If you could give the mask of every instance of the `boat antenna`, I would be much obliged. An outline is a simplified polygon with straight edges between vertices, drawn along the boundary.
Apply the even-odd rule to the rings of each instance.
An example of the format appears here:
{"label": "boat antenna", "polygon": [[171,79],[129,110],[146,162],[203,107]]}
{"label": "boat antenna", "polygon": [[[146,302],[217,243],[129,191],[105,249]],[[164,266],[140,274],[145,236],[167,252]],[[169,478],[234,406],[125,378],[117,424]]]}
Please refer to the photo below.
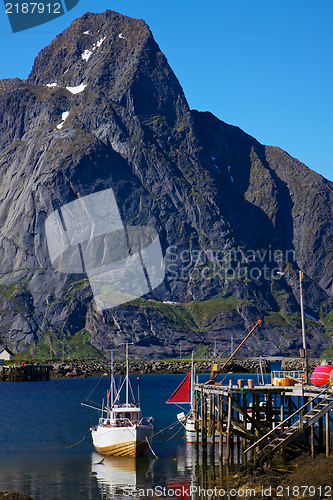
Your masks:
{"label": "boat antenna", "polygon": [[128,353],[128,346],[133,344],[133,342],[129,343],[130,342],[128,342],[120,344],[121,345],[125,345],[126,347],[126,377],[125,379],[126,383],[125,388],[126,386],[126,406],[128,406],[129,400],[129,372]]}
{"label": "boat antenna", "polygon": [[113,406],[114,396],[113,391],[114,393],[114,383],[113,385],[114,379],[113,362],[113,350],[111,350],[111,378],[110,383],[111,401],[111,409]]}
{"label": "boat antenna", "polygon": [[192,410],[193,406],[193,396],[194,378],[194,355],[192,350],[191,361],[191,377],[190,394],[190,407]]}

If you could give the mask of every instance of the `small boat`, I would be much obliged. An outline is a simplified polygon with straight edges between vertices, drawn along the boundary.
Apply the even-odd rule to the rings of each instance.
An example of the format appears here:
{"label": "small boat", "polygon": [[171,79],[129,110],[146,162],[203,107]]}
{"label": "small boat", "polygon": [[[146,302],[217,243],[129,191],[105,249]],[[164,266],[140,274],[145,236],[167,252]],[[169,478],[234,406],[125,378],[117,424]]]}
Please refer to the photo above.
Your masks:
{"label": "small boat", "polygon": [[313,385],[317,387],[321,387],[327,384],[332,380],[333,380],[333,365],[321,364],[315,368],[310,380]]}
{"label": "small boat", "polygon": [[[129,403],[129,394],[130,386],[128,368],[128,344],[126,344],[126,376],[121,385],[118,391],[115,391],[115,383],[113,373],[113,359],[111,362],[111,379],[110,390],[107,391],[107,404],[104,408],[104,400],[101,408],[94,408],[101,411],[101,416],[97,425],[90,429],[94,446],[96,451],[104,455],[108,455],[128,457],[134,457],[146,455],[151,444],[153,433],[153,417],[142,417],[142,413],[139,402]],[[126,394],[124,403],[119,403],[121,391],[125,385]],[[91,406],[81,403],[85,406]]]}
{"label": "small boat", "polygon": [[[194,386],[195,374],[193,354],[192,352],[191,363],[191,370],[167,401],[166,403],[178,404],[190,404],[190,410],[186,416],[184,412],[177,414],[177,419],[184,425],[186,432],[185,438],[187,443],[195,442],[195,438],[196,432],[195,428],[194,407]],[[216,384],[216,378],[222,371],[224,369],[240,348],[261,323],[259,319],[254,325],[254,326],[227,360],[220,369],[220,365],[216,363],[212,363],[210,380],[204,384]],[[219,432],[216,430],[214,438],[215,438],[215,442],[219,442]],[[201,443],[201,433],[199,430],[198,437]],[[212,437],[208,436],[208,441],[209,443]],[[222,439],[226,441],[225,434]]]}
{"label": "small boat", "polygon": [[[178,405],[183,404],[190,404],[190,409],[187,415],[183,412],[177,414],[177,418],[180,423],[184,426],[186,432],[185,435],[186,442],[189,443],[195,442],[195,421],[194,416],[193,391],[195,375],[194,366],[193,355],[192,353],[191,367],[191,371],[186,376],[174,392],[166,402],[168,404],[174,404]],[[199,438],[200,441],[200,435]]]}

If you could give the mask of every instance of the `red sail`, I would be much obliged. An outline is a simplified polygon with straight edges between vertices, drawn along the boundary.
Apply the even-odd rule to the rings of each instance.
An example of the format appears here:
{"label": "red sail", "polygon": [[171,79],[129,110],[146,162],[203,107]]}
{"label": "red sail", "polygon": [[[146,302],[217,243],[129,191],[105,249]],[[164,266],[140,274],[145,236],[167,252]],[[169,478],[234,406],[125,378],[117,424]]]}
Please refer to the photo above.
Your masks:
{"label": "red sail", "polygon": [[167,401],[167,403],[190,403],[189,394],[191,382],[191,373],[189,373],[174,392],[171,396]]}

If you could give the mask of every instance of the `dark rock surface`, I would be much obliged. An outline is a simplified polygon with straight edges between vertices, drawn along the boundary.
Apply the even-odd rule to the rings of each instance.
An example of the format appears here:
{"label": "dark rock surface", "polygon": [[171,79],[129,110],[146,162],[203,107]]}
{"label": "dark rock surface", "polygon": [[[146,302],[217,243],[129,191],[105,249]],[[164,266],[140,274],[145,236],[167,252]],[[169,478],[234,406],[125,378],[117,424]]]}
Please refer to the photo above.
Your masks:
{"label": "dark rock surface", "polygon": [[16,492],[10,492],[6,491],[4,492],[0,492],[0,500],[33,500],[31,496],[29,496]]}
{"label": "dark rock surface", "polygon": [[[97,361],[72,361],[70,362],[50,362],[51,370],[51,377],[80,377],[109,375],[111,370],[109,362]],[[129,362],[129,374],[143,373],[148,374],[153,373],[157,374],[180,373],[189,373],[191,369],[191,361],[182,360],[176,361],[154,360],[134,360]],[[245,358],[243,359],[238,359],[228,364],[223,373],[227,372],[231,370],[235,373],[257,373],[260,369],[260,363],[258,358]],[[197,373],[210,373],[211,367],[211,361],[195,361],[194,365]],[[113,368],[115,374],[126,374],[126,367],[124,362],[115,362]],[[262,368],[264,372],[269,372],[269,364],[266,360],[262,360]]]}
{"label": "dark rock surface", "polygon": [[[330,345],[332,328],[333,228],[332,224],[333,184],[278,148],[261,144],[238,128],[224,123],[211,114],[190,110],[181,87],[145,22],[110,11],[100,14],[87,13],[76,20],[40,53],[27,80],[12,79],[0,81],[0,263],[0,332],[8,346],[16,352],[36,353],[41,346],[60,338],[66,345],[79,332],[89,332],[92,344],[102,352],[131,339],[133,318],[135,326],[136,355],[148,357],[175,356],[181,342],[184,353],[189,353],[202,343],[212,346],[216,338],[219,352],[229,348],[231,337],[237,338],[254,321],[261,318],[264,323],[242,348],[242,356],[296,354],[303,343],[300,328],[298,268],[304,270],[305,311],[314,319],[308,319],[308,349],[314,357]],[[166,279],[150,296],[101,312],[96,309],[86,275],[67,275],[53,270],[49,259],[44,226],[47,216],[61,206],[80,197],[108,188],[113,189],[124,224],[147,225],[158,231],[165,260]],[[73,86],[81,92],[72,93]]]}

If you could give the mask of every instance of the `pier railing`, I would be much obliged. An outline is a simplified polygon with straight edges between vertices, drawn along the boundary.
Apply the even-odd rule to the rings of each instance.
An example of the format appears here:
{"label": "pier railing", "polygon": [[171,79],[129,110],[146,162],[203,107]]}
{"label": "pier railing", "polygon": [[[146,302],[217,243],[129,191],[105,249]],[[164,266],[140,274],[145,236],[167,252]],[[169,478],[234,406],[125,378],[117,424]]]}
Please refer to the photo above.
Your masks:
{"label": "pier railing", "polygon": [[304,373],[304,370],[275,370],[271,372],[271,383],[273,383],[273,379],[275,378],[277,379],[290,378],[296,381],[301,381]]}

